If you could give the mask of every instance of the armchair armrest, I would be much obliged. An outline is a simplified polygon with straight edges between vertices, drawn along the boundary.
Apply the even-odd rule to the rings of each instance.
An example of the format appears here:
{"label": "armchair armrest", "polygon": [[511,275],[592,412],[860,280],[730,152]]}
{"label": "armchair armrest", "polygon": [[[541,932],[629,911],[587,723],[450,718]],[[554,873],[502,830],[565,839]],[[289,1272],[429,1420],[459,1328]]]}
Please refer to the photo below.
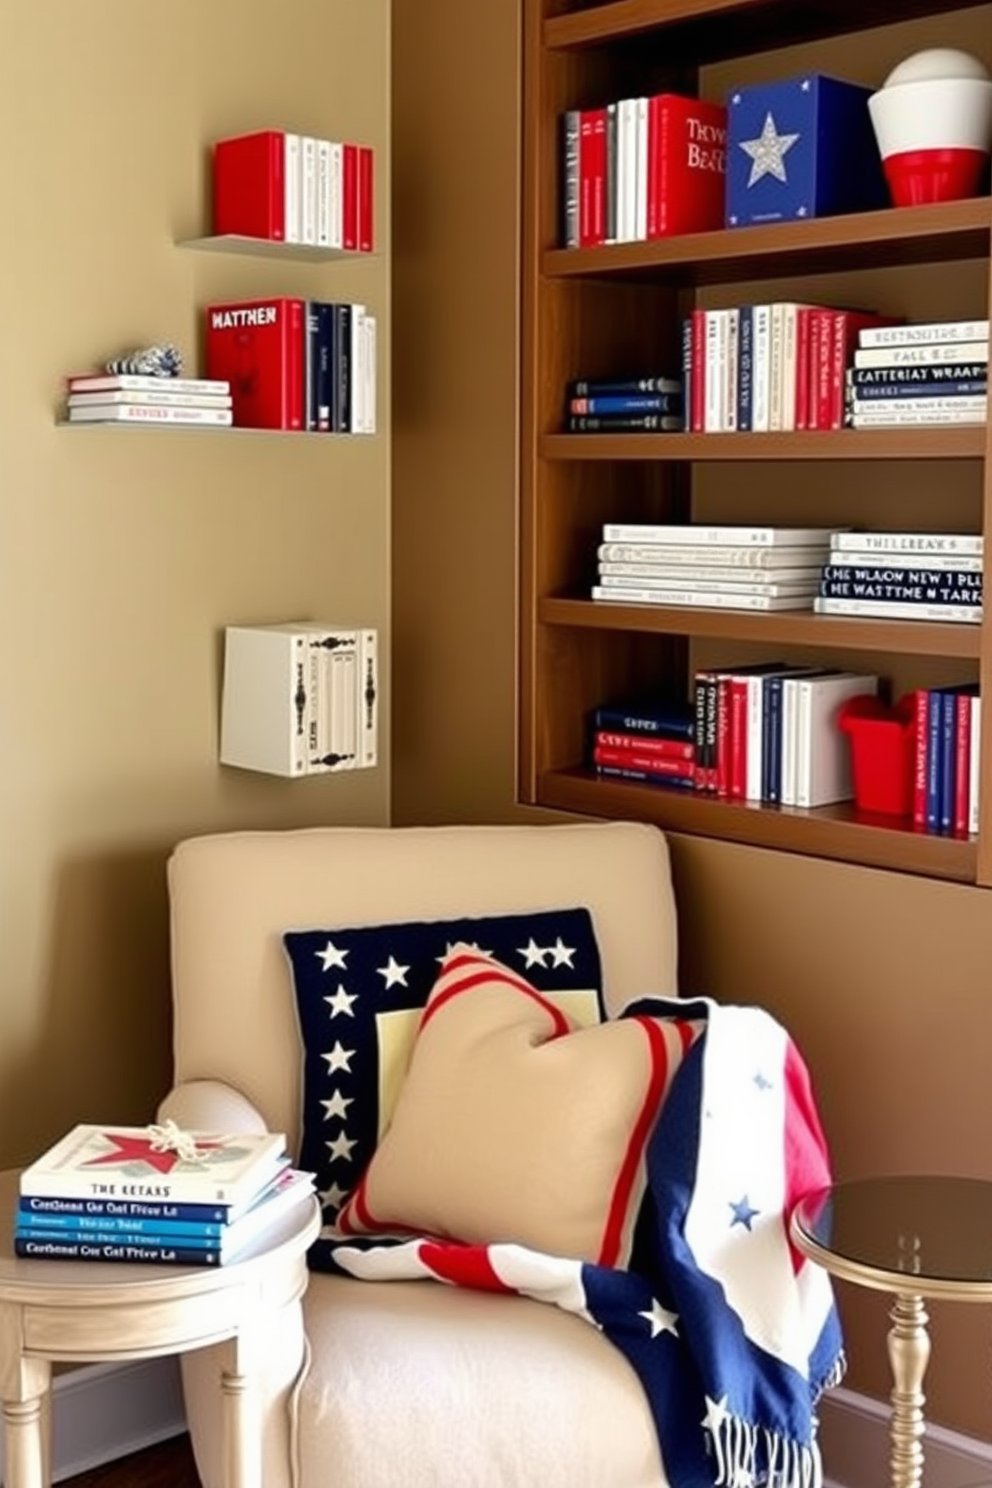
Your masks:
{"label": "armchair armrest", "polygon": [[220,1081],[210,1080],[192,1080],[174,1087],[164,1098],[158,1108],[157,1116],[160,1122],[170,1118],[185,1130],[246,1133],[265,1132],[267,1128],[264,1119],[251,1102],[236,1088]]}

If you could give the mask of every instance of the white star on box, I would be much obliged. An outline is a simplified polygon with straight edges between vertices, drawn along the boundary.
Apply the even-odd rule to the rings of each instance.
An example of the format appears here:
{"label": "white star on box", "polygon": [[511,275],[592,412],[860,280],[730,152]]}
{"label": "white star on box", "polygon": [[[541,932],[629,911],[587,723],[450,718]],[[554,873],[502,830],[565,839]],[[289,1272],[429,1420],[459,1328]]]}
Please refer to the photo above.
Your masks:
{"label": "white star on box", "polygon": [[335,947],[332,941],[328,940],[326,947],[322,950],[315,953],[322,962],[322,970],[327,971],[335,967],[345,969],[348,951]]}
{"label": "white star on box", "polygon": [[343,1014],[353,1017],[353,1005],[357,999],[357,994],[348,994],[343,985],[339,984],[333,995],[325,996],[324,1001],[329,1005],[331,1017]]}
{"label": "white star on box", "polygon": [[384,990],[388,990],[395,984],[406,986],[406,975],[411,967],[400,965],[391,954],[385,967],[377,968],[377,973],[384,977]]}
{"label": "white star on box", "polygon": [[653,1298],[651,1309],[647,1311],[642,1311],[637,1314],[646,1320],[650,1326],[652,1339],[656,1338],[664,1331],[678,1337],[677,1325],[679,1315],[664,1308],[657,1300]]}
{"label": "white star on box", "polygon": [[351,1061],[356,1051],[344,1049],[340,1041],[336,1041],[331,1051],[321,1056],[328,1062],[328,1073],[332,1073],[338,1070],[344,1070],[351,1073]]}
{"label": "white star on box", "polygon": [[750,189],[767,174],[786,184],[787,178],[784,157],[800,138],[800,134],[778,134],[773,116],[770,111],[766,115],[761,134],[758,138],[739,142],[739,147],[750,157],[752,164],[747,185]]}

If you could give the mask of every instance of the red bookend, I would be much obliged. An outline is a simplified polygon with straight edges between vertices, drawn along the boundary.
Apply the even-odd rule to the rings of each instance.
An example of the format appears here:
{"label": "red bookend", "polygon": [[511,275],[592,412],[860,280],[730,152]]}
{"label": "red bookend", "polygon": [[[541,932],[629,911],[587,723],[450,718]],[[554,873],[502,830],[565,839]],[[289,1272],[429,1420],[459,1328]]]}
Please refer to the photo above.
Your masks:
{"label": "red bookend", "polygon": [[[648,158],[654,162],[655,172],[649,183],[649,225],[653,220],[654,232],[649,228],[649,238],[721,229],[724,223],[727,112],[724,105],[664,92],[648,101]],[[652,143],[652,130],[658,138]],[[656,207],[652,216],[652,200]]]}
{"label": "red bookend", "polygon": [[358,251],[369,253],[373,251],[374,237],[374,153],[372,147],[360,146],[358,150],[358,200],[357,204],[358,216]]}
{"label": "red bookend", "polygon": [[344,143],[342,153],[342,215],[343,249],[357,252],[359,242],[358,221],[358,145],[351,143]]}
{"label": "red bookend", "polygon": [[304,301],[282,297],[270,299],[217,304],[206,307],[205,350],[207,377],[230,381],[234,426],[294,430],[303,428]]}
{"label": "red bookend", "polygon": [[218,141],[213,149],[213,232],[217,234],[234,234],[276,241],[285,239],[285,138],[281,131],[270,130]]}

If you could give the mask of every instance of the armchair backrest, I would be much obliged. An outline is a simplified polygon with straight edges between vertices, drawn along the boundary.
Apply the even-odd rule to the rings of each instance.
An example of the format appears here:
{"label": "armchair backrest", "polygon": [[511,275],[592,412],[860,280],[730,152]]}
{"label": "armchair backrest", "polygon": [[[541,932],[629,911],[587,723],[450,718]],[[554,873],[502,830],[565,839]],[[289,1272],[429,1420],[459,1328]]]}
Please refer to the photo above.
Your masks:
{"label": "armchair backrest", "polygon": [[188,839],[176,847],[169,862],[176,1083],[200,1079],[222,1080],[240,1090],[259,1110],[272,1130],[286,1131],[292,1152],[298,1151],[301,1092],[301,1050],[289,969],[281,938],[286,929],[353,927],[400,921],[584,906],[591,911],[601,952],[607,1005],[613,1013],[639,994],[675,995],[677,987],[675,910],[667,843],[658,829],[635,823],[594,822],[556,825],[312,829],[221,833]]}

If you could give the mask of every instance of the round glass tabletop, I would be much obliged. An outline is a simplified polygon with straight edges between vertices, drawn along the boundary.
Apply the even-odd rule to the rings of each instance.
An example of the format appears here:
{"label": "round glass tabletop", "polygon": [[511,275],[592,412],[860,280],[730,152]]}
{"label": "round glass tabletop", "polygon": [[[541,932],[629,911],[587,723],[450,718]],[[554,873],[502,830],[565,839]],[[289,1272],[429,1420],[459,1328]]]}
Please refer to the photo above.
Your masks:
{"label": "round glass tabletop", "polygon": [[843,1182],[809,1195],[798,1203],[792,1218],[792,1236],[798,1248],[839,1277],[894,1291],[981,1301],[992,1300],[992,1180],[947,1176],[876,1177]]}

